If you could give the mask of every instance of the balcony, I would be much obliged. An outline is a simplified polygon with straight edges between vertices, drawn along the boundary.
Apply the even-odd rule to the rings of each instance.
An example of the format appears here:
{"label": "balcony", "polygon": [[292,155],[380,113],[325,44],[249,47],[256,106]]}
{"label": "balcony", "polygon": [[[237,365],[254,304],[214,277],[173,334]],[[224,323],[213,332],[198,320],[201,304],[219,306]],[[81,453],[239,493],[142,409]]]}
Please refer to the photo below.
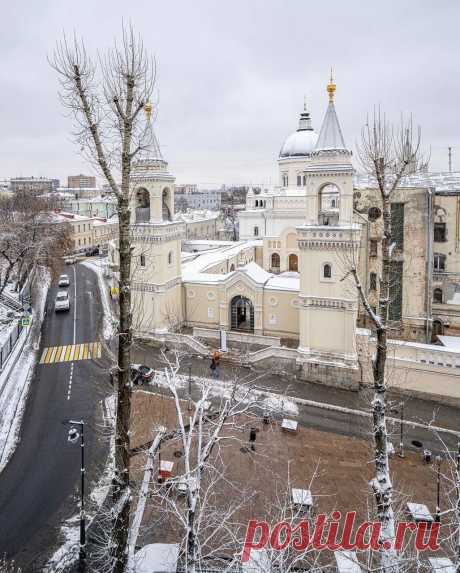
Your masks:
{"label": "balcony", "polygon": [[138,223],[145,223],[150,222],[150,207],[137,207],[135,210],[135,222]]}

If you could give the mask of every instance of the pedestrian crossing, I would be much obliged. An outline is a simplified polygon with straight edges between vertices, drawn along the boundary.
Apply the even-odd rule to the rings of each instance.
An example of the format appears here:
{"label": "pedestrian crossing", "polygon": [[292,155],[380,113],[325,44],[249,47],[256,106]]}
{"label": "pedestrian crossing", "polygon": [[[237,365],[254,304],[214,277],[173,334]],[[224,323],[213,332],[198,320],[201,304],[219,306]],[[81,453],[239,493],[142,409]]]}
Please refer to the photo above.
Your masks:
{"label": "pedestrian crossing", "polygon": [[81,360],[89,360],[99,358],[101,357],[101,342],[91,342],[89,343],[85,343],[70,345],[48,347],[44,349],[40,360],[40,364],[49,364],[63,362],[71,362]]}

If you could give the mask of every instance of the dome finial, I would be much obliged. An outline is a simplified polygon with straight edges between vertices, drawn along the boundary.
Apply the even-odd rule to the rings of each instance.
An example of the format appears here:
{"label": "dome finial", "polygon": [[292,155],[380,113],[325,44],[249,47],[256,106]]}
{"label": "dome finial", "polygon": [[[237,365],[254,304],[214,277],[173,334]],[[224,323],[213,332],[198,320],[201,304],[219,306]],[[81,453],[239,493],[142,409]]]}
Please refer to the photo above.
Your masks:
{"label": "dome finial", "polygon": [[336,89],[336,85],[335,82],[334,84],[332,66],[331,69],[331,73],[330,80],[327,86],[327,91],[329,95],[329,101],[332,102],[334,101],[334,97]]}
{"label": "dome finial", "polygon": [[148,122],[149,121],[150,123],[152,111],[152,105],[150,101],[149,101],[144,104],[144,111]]}

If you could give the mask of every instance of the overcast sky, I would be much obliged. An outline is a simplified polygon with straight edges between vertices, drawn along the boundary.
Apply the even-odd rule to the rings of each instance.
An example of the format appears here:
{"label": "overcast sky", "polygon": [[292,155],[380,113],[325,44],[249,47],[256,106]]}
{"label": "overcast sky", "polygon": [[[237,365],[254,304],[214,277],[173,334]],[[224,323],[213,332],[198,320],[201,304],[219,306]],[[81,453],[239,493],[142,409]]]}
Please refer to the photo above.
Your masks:
{"label": "overcast sky", "polygon": [[416,122],[421,124],[425,148],[431,148],[431,170],[448,169],[447,148],[453,146],[453,165],[460,170],[460,145],[459,94],[460,2],[456,0],[315,1],[303,0],[148,0],[101,0],[13,2],[1,1],[2,18],[0,80],[0,179],[20,175],[59,177],[65,184],[68,173],[91,172],[71,139],[71,122],[64,114],[57,97],[57,78],[45,59],[63,31],[80,33],[93,51],[106,48],[120,32],[122,19],[130,20],[158,61],[159,108],[156,129],[163,153],[178,181],[212,187],[225,183],[274,183],[277,176],[276,158],[285,137],[297,127],[298,117],[306,93],[315,128],[319,131],[327,104],[326,85],[332,64],[337,85],[336,106],[346,142],[353,149],[368,111],[379,103],[395,121],[401,112],[412,112]]}

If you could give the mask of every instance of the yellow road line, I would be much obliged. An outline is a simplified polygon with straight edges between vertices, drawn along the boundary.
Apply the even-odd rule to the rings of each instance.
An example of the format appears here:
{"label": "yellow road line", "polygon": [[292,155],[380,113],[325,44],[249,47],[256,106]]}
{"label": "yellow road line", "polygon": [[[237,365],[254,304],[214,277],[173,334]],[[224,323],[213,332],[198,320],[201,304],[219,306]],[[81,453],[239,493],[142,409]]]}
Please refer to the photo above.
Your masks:
{"label": "yellow road line", "polygon": [[84,352],[83,359],[88,359],[88,344],[85,343],[84,346]]}
{"label": "yellow road line", "polygon": [[58,362],[60,361],[60,357],[63,347],[61,346],[57,347],[56,348],[56,352],[54,360],[54,362]]}
{"label": "yellow road line", "polygon": [[45,359],[46,356],[48,352],[48,348],[45,348],[43,351],[40,362],[40,364],[44,363]]}
{"label": "yellow road line", "polygon": [[49,347],[47,350],[47,352],[46,356],[44,360],[44,363],[48,364],[50,359],[53,348],[54,347]]}
{"label": "yellow road line", "polygon": [[71,354],[73,349],[73,345],[68,345],[66,351],[64,359],[65,362],[69,361],[70,357]]}

